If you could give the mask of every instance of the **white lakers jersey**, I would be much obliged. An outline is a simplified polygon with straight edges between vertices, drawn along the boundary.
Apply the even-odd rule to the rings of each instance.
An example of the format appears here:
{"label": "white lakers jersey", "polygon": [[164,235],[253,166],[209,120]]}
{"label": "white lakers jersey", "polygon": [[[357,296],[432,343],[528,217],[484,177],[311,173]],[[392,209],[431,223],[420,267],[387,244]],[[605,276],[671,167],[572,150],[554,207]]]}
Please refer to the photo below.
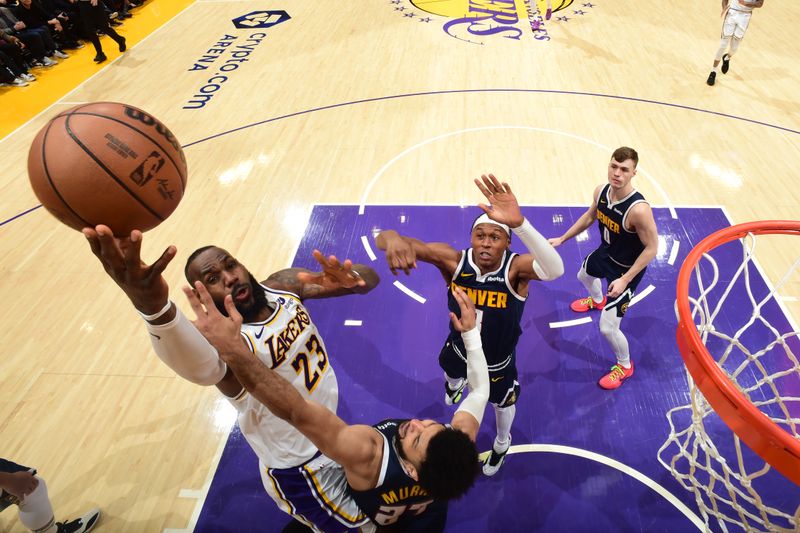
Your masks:
{"label": "white lakers jersey", "polygon": [[751,13],[753,9],[750,5],[741,0],[730,0],[728,8],[730,10],[735,10],[735,11]]}
{"label": "white lakers jersey", "polygon": [[[338,401],[338,384],[321,337],[297,295],[288,292],[267,288],[262,285],[269,303],[276,311],[264,322],[242,324],[242,334],[254,355],[293,385],[302,395],[336,412]],[[263,464],[269,468],[286,468],[299,465],[311,459],[317,451],[316,447],[293,426],[274,415],[263,404],[245,392],[231,401],[238,411],[238,421],[243,434]]]}

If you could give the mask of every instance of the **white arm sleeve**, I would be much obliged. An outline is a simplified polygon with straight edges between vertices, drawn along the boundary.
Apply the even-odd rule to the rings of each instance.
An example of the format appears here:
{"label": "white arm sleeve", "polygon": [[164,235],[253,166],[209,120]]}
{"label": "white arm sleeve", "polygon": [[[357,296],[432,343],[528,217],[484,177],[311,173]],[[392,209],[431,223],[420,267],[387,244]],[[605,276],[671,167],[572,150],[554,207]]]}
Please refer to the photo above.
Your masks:
{"label": "white arm sleeve", "polygon": [[489,397],[490,390],[488,368],[482,346],[479,327],[476,327],[466,332],[462,332],[462,336],[467,352],[467,377],[470,389],[468,396],[462,402],[457,411],[465,411],[469,413],[477,420],[480,425]]}
{"label": "white arm sleeve", "polygon": [[539,279],[544,281],[553,280],[563,275],[564,271],[563,261],[558,253],[555,249],[530,223],[526,218],[521,226],[512,229],[533,256],[534,257],[533,268]]}
{"label": "white arm sleeve", "polygon": [[227,369],[226,364],[219,358],[216,350],[194,326],[176,305],[176,317],[171,321],[162,325],[156,325],[146,322],[152,345],[158,357],[177,374],[188,381],[201,385],[215,385],[224,377]]}

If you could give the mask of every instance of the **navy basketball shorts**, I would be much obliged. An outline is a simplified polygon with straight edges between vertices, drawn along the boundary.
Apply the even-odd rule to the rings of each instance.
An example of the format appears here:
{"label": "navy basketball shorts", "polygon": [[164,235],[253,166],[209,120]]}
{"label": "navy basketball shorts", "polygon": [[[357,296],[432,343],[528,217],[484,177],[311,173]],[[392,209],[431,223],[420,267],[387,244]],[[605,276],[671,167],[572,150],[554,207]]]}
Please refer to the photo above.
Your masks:
{"label": "navy basketball shorts", "polygon": [[[490,390],[489,402],[500,407],[508,407],[516,403],[520,393],[520,386],[517,379],[518,375],[516,367],[516,355],[514,351],[505,360],[496,364],[489,364]],[[450,378],[466,378],[466,351],[463,344],[457,344],[448,339],[439,354],[439,365]]]}
{"label": "navy basketball shorts", "polygon": [[[582,267],[590,276],[598,278],[604,278],[609,284],[619,278],[629,270],[629,267],[623,266],[616,262],[610,257],[605,249],[602,247],[597,249],[585,258]],[[629,283],[626,289],[620,296],[613,300],[608,300],[603,310],[610,310],[615,309],[618,317],[623,317],[626,313],[631,300],[647,268],[645,268],[635,276],[633,280]]]}
{"label": "navy basketball shorts", "polygon": [[[36,474],[36,470],[32,468],[25,466],[0,458],[0,472],[6,473],[29,472]],[[0,512],[11,505],[19,503],[16,497],[7,492],[0,490]]]}

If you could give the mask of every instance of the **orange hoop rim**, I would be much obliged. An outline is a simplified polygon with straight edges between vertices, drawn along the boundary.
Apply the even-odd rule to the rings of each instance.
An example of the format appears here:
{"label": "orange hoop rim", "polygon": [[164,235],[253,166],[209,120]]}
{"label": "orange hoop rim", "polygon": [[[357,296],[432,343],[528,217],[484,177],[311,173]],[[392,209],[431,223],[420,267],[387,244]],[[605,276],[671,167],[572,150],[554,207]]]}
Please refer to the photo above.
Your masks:
{"label": "orange hoop rim", "polygon": [[724,373],[705,347],[692,317],[689,301],[689,284],[692,274],[702,255],[712,249],[750,234],[783,234],[800,236],[800,221],[774,220],[744,223],[720,230],[708,236],[695,246],[687,256],[679,272],[676,291],[678,317],[677,340],[683,360],[694,381],[714,410],[732,431],[755,453],[795,484],[800,485],[800,442],[772,421],[747,399]]}

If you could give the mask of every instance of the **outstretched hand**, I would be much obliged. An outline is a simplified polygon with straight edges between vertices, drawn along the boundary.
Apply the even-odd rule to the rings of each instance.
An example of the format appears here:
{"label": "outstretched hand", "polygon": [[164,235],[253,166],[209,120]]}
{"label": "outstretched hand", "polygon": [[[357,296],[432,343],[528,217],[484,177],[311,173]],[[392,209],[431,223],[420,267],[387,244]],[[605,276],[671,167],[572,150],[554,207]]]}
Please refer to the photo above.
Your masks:
{"label": "outstretched hand", "polygon": [[499,181],[493,174],[481,175],[481,180],[475,179],[475,183],[490,203],[490,205],[484,204],[479,204],[479,207],[493,220],[514,228],[521,226],[524,221],[518,202],[508,183]]}
{"label": "outstretched hand", "polygon": [[476,327],[477,319],[477,313],[474,305],[472,301],[460,287],[455,286],[452,291],[455,299],[459,306],[460,312],[460,319],[454,312],[450,312],[450,318],[454,328],[461,333],[468,331]]}
{"label": "outstretched hand", "polygon": [[228,316],[224,316],[215,305],[211,296],[201,281],[194,281],[194,289],[188,286],[184,286],[183,290],[197,318],[193,323],[211,345],[215,347],[223,360],[244,348],[241,332],[243,318],[236,308],[231,295],[226,295],[224,305]]}
{"label": "outstretched hand", "polygon": [[153,314],[164,307],[169,297],[169,287],[162,274],[166,267],[175,256],[177,251],[174,246],[169,246],[152,265],[145,264],[141,259],[142,233],[135,229],[128,238],[116,238],[108,226],[99,225],[94,228],[85,227],[82,231],[89,242],[92,251],[99,260],[106,272],[125,293],[139,312]]}
{"label": "outstretched hand", "polygon": [[351,289],[355,287],[362,287],[366,286],[366,282],[356,271],[352,269],[352,260],[346,259],[342,264],[334,255],[324,256],[321,251],[314,249],[313,256],[322,267],[322,271],[317,273],[309,272],[301,272],[297,273],[297,278],[301,283],[317,285],[327,290],[342,289]]}

